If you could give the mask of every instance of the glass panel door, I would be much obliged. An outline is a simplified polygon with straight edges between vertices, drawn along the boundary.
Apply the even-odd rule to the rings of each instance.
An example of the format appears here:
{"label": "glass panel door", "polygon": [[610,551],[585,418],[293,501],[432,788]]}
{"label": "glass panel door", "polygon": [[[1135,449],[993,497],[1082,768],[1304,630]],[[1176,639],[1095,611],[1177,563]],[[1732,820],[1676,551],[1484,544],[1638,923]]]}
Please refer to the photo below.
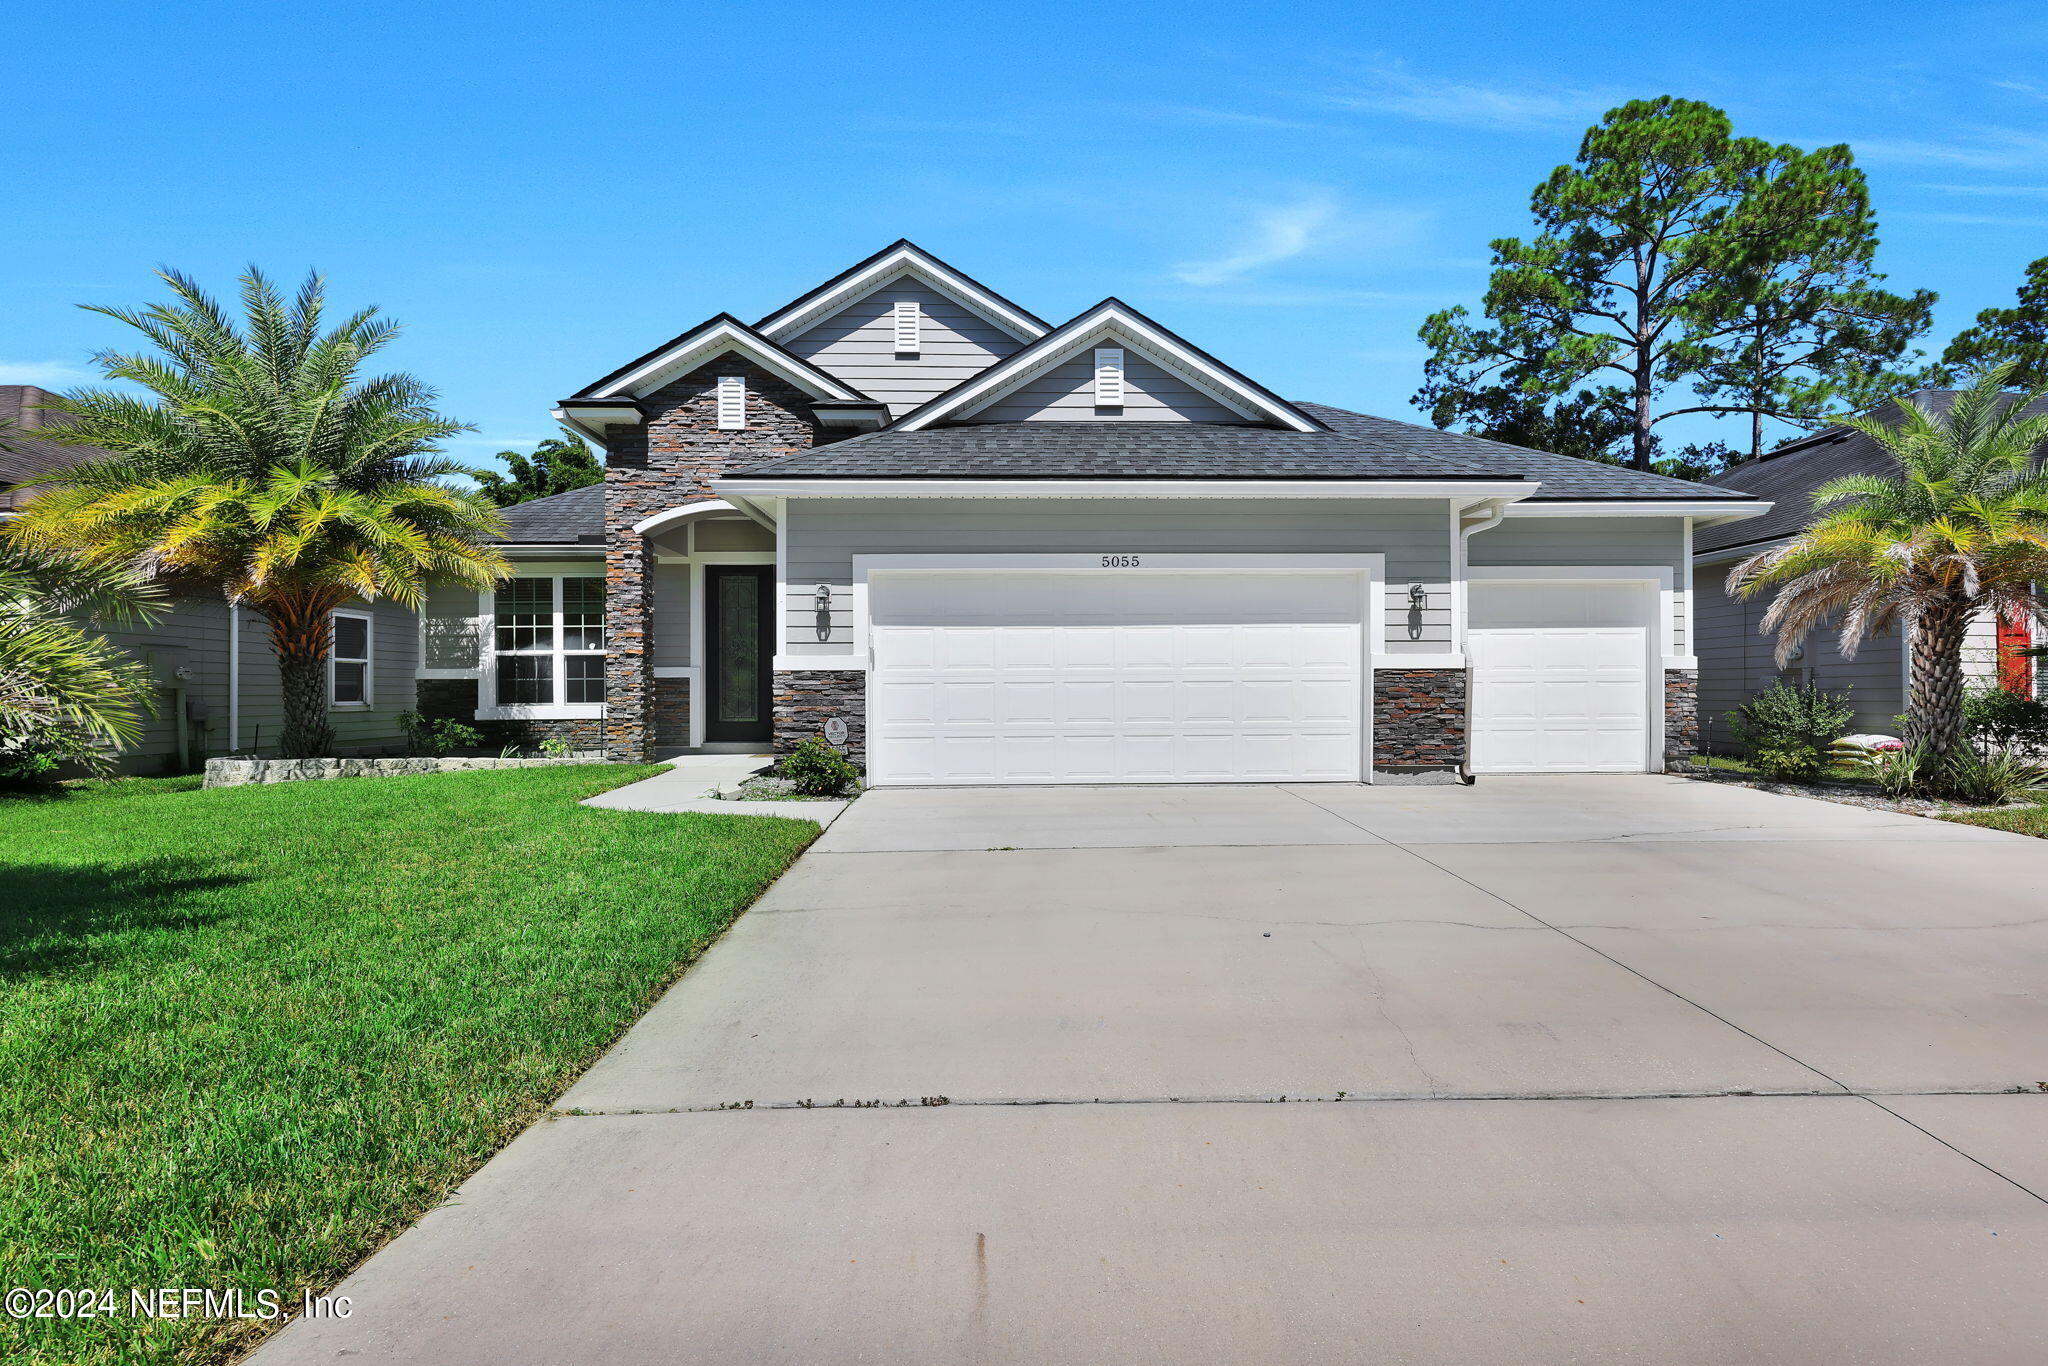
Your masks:
{"label": "glass panel door", "polygon": [[707,679],[706,739],[720,741],[768,740],[771,733],[770,627],[772,570],[765,566],[713,566],[705,568]]}

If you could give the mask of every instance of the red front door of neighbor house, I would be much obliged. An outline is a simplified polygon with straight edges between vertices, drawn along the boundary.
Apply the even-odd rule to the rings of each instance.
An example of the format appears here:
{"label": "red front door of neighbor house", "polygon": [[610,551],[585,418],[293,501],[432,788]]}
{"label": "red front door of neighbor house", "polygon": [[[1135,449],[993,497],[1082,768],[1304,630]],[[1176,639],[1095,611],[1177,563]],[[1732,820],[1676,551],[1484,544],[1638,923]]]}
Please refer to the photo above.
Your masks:
{"label": "red front door of neighbor house", "polygon": [[2032,646],[2031,632],[2026,620],[2001,616],[1997,628],[1998,685],[2005,691],[2028,699],[2034,697],[2033,670],[2034,661],[2017,653]]}

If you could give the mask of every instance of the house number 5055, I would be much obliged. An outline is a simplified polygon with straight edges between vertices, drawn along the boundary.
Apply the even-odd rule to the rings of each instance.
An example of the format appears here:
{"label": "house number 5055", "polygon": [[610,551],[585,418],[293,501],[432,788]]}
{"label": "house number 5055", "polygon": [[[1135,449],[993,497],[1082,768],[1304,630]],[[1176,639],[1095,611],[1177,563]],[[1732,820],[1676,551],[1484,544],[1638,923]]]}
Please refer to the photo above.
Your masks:
{"label": "house number 5055", "polygon": [[1133,568],[1140,567],[1140,557],[1136,555],[1105,555],[1100,557],[1100,566],[1108,568]]}

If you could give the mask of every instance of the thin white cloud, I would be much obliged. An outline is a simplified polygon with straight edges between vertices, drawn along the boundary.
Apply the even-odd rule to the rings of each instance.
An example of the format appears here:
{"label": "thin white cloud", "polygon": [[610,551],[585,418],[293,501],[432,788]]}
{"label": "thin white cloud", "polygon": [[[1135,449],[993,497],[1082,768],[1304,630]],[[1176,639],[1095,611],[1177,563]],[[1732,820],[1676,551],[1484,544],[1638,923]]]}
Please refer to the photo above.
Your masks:
{"label": "thin white cloud", "polygon": [[15,385],[32,385],[48,389],[88,382],[100,378],[95,373],[74,365],[61,362],[0,362],[0,384]]}
{"label": "thin white cloud", "polygon": [[1314,131],[1323,126],[1311,122],[1261,113],[1200,106],[1167,104],[1150,107],[1149,113],[1161,119],[1211,125],[1294,131]]}
{"label": "thin white cloud", "polygon": [[1502,131],[1534,131],[1583,126],[1616,102],[1613,97],[1598,92],[1556,87],[1510,87],[1476,84],[1421,75],[1398,63],[1380,62],[1363,71],[1356,85],[1328,96],[1326,102],[1336,108],[1393,115],[1434,123]]}
{"label": "thin white cloud", "polygon": [[1313,190],[1282,203],[1257,208],[1233,248],[1213,258],[1183,262],[1173,267],[1173,275],[1183,283],[1205,288],[1230,284],[1265,268],[1317,251],[1344,236],[1347,230],[1336,198],[1326,190]]}
{"label": "thin white cloud", "polygon": [[2018,129],[1992,128],[1973,130],[1965,136],[1945,141],[1871,139],[1851,142],[1860,160],[1924,162],[1993,170],[2015,170],[2048,164],[2048,137]]}
{"label": "thin white cloud", "polygon": [[2048,218],[1969,214],[1965,213],[1903,211],[1890,217],[1917,221],[1966,226],[2014,227],[2031,229],[2048,228]]}
{"label": "thin white cloud", "polygon": [[1976,197],[2012,197],[2031,198],[2048,197],[2048,185],[1988,185],[1924,184],[1918,188],[1938,193]]}

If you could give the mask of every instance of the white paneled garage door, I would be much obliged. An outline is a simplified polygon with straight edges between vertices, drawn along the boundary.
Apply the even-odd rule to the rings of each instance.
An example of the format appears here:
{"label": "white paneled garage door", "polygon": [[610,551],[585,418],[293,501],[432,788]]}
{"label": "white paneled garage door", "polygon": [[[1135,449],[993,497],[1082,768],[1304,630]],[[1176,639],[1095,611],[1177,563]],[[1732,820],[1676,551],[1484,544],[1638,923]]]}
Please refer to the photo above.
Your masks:
{"label": "white paneled garage door", "polygon": [[1361,747],[1363,577],[1354,573],[1143,571],[1007,571],[879,573],[869,583],[872,647],[867,729],[872,781],[884,784],[1095,783],[1359,780]]}
{"label": "white paneled garage door", "polygon": [[1585,772],[1643,772],[1649,765],[1648,653],[1656,593],[1636,586],[1577,583],[1523,584],[1474,582],[1470,587],[1471,767],[1475,773]]}

